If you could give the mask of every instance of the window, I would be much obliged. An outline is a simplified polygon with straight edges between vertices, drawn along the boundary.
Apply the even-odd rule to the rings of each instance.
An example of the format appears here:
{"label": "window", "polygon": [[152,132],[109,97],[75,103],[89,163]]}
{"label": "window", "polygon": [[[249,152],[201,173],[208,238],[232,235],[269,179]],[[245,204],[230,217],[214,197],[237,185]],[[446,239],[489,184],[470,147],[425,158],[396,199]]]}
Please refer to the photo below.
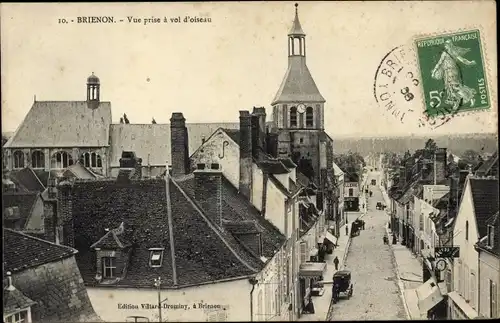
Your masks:
{"label": "window", "polygon": [[497,303],[498,305],[497,292],[497,285],[491,280],[489,280],[489,288],[490,308],[490,318],[497,318],[499,313],[498,312]]}
{"label": "window", "polygon": [[349,188],[348,192],[348,196],[351,197],[354,195],[353,192],[353,188]]}
{"label": "window", "polygon": [[290,127],[297,127],[297,108],[294,106],[290,108]]}
{"label": "window", "polygon": [[471,271],[470,275],[469,292],[470,305],[474,308],[476,308],[475,303],[475,285],[476,281],[475,278],[475,273]]}
{"label": "window", "polygon": [[19,151],[15,151],[13,155],[14,161],[14,168],[24,168],[24,156],[23,152],[18,150]]}
{"label": "window", "polygon": [[494,226],[490,225],[488,225],[487,230],[487,246],[489,247],[493,247],[494,243]]}
{"label": "window", "polygon": [[160,249],[150,249],[150,261],[149,263],[150,267],[161,267],[162,265],[163,255],[164,249],[162,248],[158,248]]}
{"label": "window", "polygon": [[306,127],[313,127],[313,119],[314,115],[313,112],[313,108],[311,107],[307,107],[306,112]]}
{"label": "window", "polygon": [[32,153],[32,163],[31,163],[33,168],[44,168],[45,164],[45,156],[43,152],[37,150]]}
{"label": "window", "polygon": [[286,273],[285,280],[286,278],[285,285],[285,292],[284,290],[285,299],[288,300],[288,295],[290,279],[290,272],[289,259],[287,259],[286,264]]}
{"label": "window", "polygon": [[102,160],[100,155],[94,152],[90,153],[91,152],[84,152],[80,157],[79,161],[82,165],[86,167],[97,168],[101,168],[102,166]]}
{"label": "window", "polygon": [[465,238],[468,242],[469,232],[469,225],[468,221],[466,221],[465,232]]}
{"label": "window", "polygon": [[279,299],[279,292],[277,287],[274,292],[275,314],[279,316],[280,314],[280,309],[281,305]]}
{"label": "window", "polygon": [[4,321],[4,322],[9,323],[29,323],[28,320],[27,316],[27,311],[25,310],[26,311],[21,311],[7,317],[6,318]]}
{"label": "window", "polygon": [[115,257],[103,257],[102,260],[102,264],[103,268],[102,273],[103,271],[103,277],[106,278],[114,278],[116,274],[116,266]]}
{"label": "window", "polygon": [[51,164],[51,168],[58,169],[66,168],[71,165],[73,165],[73,159],[72,159],[71,155],[66,152],[62,151],[58,152],[56,152],[52,157]]}

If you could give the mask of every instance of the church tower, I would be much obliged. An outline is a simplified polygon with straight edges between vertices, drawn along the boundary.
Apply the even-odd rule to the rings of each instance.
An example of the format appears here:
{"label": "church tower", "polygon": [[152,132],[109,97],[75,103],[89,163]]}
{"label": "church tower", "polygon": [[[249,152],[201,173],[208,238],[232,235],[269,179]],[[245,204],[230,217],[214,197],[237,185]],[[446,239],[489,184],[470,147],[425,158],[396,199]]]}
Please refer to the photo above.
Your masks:
{"label": "church tower", "polygon": [[88,108],[92,109],[96,109],[99,107],[100,97],[100,82],[99,78],[92,73],[87,79],[87,102]]}
{"label": "church tower", "polygon": [[325,100],[320,93],[306,64],[306,36],[301,26],[298,15],[298,4],[295,4],[295,16],[291,29],[288,34],[288,67],[282,82],[272,103],[273,131],[278,133],[278,157],[290,157],[298,164],[310,164],[309,168],[313,168],[314,177],[319,176],[320,160],[320,142],[324,134],[324,108]]}

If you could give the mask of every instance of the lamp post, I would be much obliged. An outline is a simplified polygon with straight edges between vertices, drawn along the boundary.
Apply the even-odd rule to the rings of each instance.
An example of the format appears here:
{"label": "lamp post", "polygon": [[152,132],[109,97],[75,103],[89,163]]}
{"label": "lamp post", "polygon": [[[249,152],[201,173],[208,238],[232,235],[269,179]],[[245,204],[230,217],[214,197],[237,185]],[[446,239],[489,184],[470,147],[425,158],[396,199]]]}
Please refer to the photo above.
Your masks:
{"label": "lamp post", "polygon": [[154,279],[154,286],[157,287],[158,301],[158,308],[159,314],[158,312],[159,318],[159,322],[162,322],[162,318],[161,303],[162,303],[161,298],[161,277],[158,277],[158,279]]}

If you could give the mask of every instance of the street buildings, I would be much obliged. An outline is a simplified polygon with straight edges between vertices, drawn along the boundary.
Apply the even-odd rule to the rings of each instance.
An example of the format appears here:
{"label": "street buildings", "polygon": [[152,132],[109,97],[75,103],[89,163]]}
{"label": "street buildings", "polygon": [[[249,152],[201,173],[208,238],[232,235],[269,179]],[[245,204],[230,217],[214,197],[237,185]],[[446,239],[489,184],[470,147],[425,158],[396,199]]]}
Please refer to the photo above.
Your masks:
{"label": "street buildings", "polygon": [[[390,188],[389,193],[391,200],[391,219],[390,224],[393,234],[421,260],[423,273],[423,282],[431,281],[437,283],[441,294],[433,303],[420,298],[421,311],[431,318],[468,319],[480,317],[496,317],[491,315],[497,312],[497,301],[496,279],[480,277],[481,268],[486,277],[497,278],[498,274],[494,241],[494,231],[498,223],[498,180],[498,157],[497,152],[474,169],[459,170],[454,174],[446,171],[446,149],[436,148],[433,154],[427,149],[417,151],[403,161],[399,171],[397,183]],[[458,249],[458,253],[445,255],[435,251],[443,247],[450,247]]]}
{"label": "street buildings", "polygon": [[[265,107],[254,107],[253,111],[240,111],[239,123],[188,124],[180,112],[173,113],[169,124],[140,125],[125,123],[111,124],[111,104],[100,100],[100,81],[93,73],[87,80],[87,101],[35,101],[24,121],[4,146],[6,168],[10,173],[3,186],[16,192],[27,185],[15,185],[16,174],[29,174],[41,184],[32,194],[37,202],[13,201],[7,210],[14,229],[38,233],[48,244],[73,248],[83,284],[98,316],[107,321],[125,320],[140,316],[152,320],[205,321],[244,320],[295,320],[313,307],[312,287],[315,281],[322,280],[325,269],[324,254],[334,244],[339,225],[344,222],[344,174],[333,161],[333,141],[324,130],[324,100],[305,63],[305,36],[296,11],[292,27],[288,35],[288,68],[272,104],[272,121],[267,121]],[[28,231],[34,225],[38,231]]]}
{"label": "street buildings", "polygon": [[344,210],[352,212],[355,211],[359,211],[360,207],[359,202],[360,191],[360,187],[359,178],[357,174],[345,173],[344,176]]}

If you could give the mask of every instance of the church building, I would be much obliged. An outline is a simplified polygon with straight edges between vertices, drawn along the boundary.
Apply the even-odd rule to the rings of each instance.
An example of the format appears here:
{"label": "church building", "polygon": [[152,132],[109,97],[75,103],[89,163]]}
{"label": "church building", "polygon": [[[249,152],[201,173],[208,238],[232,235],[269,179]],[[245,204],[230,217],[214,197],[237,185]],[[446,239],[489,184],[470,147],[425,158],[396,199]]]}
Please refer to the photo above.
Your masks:
{"label": "church building", "polygon": [[299,21],[297,4],[296,3],[295,17],[291,28],[288,34],[288,67],[282,82],[272,102],[272,122],[270,133],[277,135],[277,157],[290,157],[298,167],[301,173],[307,176],[323,191],[322,195],[327,209],[327,213],[333,221],[335,217],[334,210],[338,209],[335,205],[336,201],[333,197],[335,186],[333,162],[333,141],[324,129],[324,106],[326,101],[320,92],[306,64],[306,36]]}

